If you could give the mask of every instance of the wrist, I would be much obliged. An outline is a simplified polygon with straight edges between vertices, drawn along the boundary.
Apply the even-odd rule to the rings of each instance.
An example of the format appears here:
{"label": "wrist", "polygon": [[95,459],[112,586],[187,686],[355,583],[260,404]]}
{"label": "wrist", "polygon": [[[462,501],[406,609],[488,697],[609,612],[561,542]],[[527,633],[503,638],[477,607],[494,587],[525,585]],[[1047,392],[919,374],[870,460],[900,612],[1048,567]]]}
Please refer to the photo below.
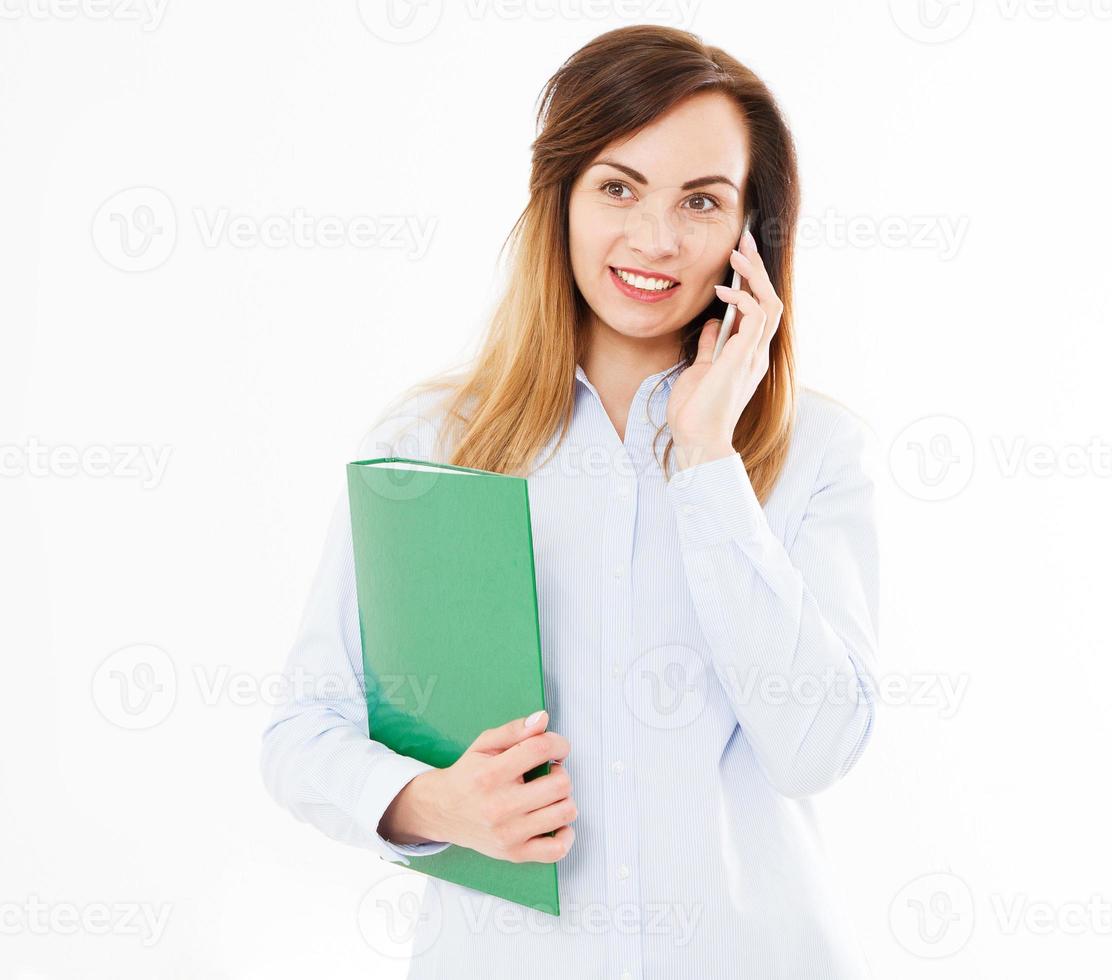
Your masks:
{"label": "wrist", "polygon": [[737,452],[730,443],[720,444],[686,443],[675,441],[674,450],[677,471],[682,470],[704,463],[710,462],[733,455]]}
{"label": "wrist", "polygon": [[436,803],[435,785],[440,769],[430,769],[417,775],[407,783],[392,801],[383,814],[378,826],[378,834],[395,844],[419,844],[444,841],[444,829]]}

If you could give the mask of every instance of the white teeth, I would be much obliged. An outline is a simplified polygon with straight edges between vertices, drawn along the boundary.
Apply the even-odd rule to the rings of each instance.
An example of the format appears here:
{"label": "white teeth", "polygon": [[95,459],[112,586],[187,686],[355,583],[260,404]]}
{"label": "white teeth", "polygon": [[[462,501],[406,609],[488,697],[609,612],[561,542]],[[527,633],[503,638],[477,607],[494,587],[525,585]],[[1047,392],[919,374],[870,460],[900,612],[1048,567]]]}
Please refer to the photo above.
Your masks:
{"label": "white teeth", "polygon": [[646,278],[639,275],[633,275],[622,270],[615,269],[616,274],[624,281],[641,289],[660,291],[670,288],[675,284],[670,280],[651,278]]}

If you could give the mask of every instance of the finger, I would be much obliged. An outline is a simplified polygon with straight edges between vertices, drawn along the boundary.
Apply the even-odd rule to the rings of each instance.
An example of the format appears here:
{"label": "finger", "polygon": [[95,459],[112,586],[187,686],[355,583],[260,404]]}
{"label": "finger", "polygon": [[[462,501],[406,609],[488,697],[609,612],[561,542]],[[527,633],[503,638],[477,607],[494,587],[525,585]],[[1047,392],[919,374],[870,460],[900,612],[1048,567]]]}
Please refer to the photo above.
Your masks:
{"label": "finger", "polygon": [[752,261],[733,252],[731,260],[738,268],[747,270],[752,275],[748,280],[758,301],[766,316],[757,345],[753,353],[756,354],[763,350],[767,352],[780,321],[783,305],[762,264],[756,267]]}
{"label": "finger", "polygon": [[542,711],[541,716],[530,727],[525,725],[528,716],[517,718],[497,727],[483,731],[471,744],[469,750],[484,752],[502,752],[526,738],[544,730],[549,720],[548,711]]}
{"label": "finger", "polygon": [[753,261],[763,272],[765,268],[763,258],[760,254],[755,243],[755,238],[750,230],[748,235],[742,236],[741,243],[741,251]]}
{"label": "finger", "polygon": [[519,850],[519,856],[522,861],[553,863],[566,855],[574,842],[575,832],[571,826],[564,826],[557,830],[554,836],[538,836],[527,841]]}
{"label": "finger", "polygon": [[[742,335],[746,337],[748,342],[747,346],[755,346],[760,340],[764,314],[762,306],[754,296],[742,290],[725,290],[723,298],[736,307],[738,312],[736,328],[730,338],[726,339],[725,346],[736,348],[735,337]],[[755,336],[751,336],[755,324],[759,322],[760,325]]]}
{"label": "finger", "polygon": [[524,815],[511,823],[513,839],[524,841],[536,836],[550,832],[571,824],[577,818],[578,812],[575,802],[570,796]]}
{"label": "finger", "polygon": [[571,781],[565,767],[560,763],[555,763],[550,768],[550,772],[526,783],[513,787],[511,800],[515,808],[520,808],[521,813],[527,813],[544,807],[570,796],[572,791]]}
{"label": "finger", "polygon": [[715,318],[707,320],[701,331],[696,356],[694,363],[711,363],[716,343],[718,331],[721,327],[722,321]]}
{"label": "finger", "polygon": [[744,241],[748,255],[742,254],[736,251],[731,254],[731,264],[742,274],[747,276],[747,281],[767,315],[759,347],[767,353],[773,336],[778,328],[783,311],[784,305],[775,290],[762,259],[747,237]]}
{"label": "finger", "polygon": [[764,306],[779,300],[775,289],[763,265],[736,251],[731,253],[730,262],[733,267],[744,276],[751,291]]}
{"label": "finger", "polygon": [[[736,348],[736,343],[731,344],[732,338],[751,328],[753,314],[760,309],[760,305],[753,295],[744,290],[721,287],[719,291],[721,299],[734,307],[733,316],[735,323],[731,330],[731,334],[724,342],[722,352],[727,345]],[[759,342],[759,335],[753,342]],[[727,319],[731,318],[728,311]]]}
{"label": "finger", "polygon": [[551,759],[561,760],[570,753],[570,744],[566,738],[554,732],[543,732],[515,744],[494,758],[494,768],[501,782],[510,782]]}
{"label": "finger", "polygon": [[747,305],[751,304],[761,306],[759,298],[755,297],[751,292],[741,288],[737,289],[720,285],[716,285],[715,289],[722,300],[730,304],[739,305],[743,303]]}
{"label": "finger", "polygon": [[719,359],[725,359],[731,369],[741,368],[749,364],[760,343],[767,317],[764,310],[756,301],[752,300],[739,324],[737,333],[727,341]]}

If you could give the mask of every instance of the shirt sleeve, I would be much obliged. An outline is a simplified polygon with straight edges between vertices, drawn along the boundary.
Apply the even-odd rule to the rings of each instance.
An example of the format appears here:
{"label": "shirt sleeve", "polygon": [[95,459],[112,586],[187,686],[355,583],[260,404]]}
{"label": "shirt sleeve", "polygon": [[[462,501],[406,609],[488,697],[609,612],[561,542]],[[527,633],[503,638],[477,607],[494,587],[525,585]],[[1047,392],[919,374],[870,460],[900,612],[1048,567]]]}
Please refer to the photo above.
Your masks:
{"label": "shirt sleeve", "polygon": [[353,549],[347,497],[343,491],[335,506],[321,559],[284,673],[286,696],[276,709],[262,736],[260,767],[268,792],[299,821],[308,822],[333,839],[372,850],[387,861],[409,864],[409,855],[425,856],[445,850],[451,843],[397,844],[377,833],[378,824],[388,805],[409,781],[432,766],[396,752],[369,737],[356,592]]}
{"label": "shirt sleeve", "polygon": [[769,526],[739,453],[677,471],[665,489],[677,522],[686,577],[713,666],[766,778],[783,795],[798,798],[818,793],[848,773],[862,753],[874,726],[878,624],[878,547],[875,468],[878,458],[875,437],[857,417],[846,411],[833,426],[803,518],[788,549]]}

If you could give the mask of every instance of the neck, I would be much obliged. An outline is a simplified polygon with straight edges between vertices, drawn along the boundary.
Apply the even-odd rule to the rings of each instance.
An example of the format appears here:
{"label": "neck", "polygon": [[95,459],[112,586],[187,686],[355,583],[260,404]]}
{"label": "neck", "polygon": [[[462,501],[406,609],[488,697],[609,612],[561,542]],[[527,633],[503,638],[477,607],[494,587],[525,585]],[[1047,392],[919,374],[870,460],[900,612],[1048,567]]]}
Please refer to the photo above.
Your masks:
{"label": "neck", "polygon": [[584,372],[605,400],[609,396],[616,400],[630,400],[645,378],[672,367],[681,359],[682,351],[678,333],[642,340],[627,337],[607,328],[592,330],[581,362]]}

